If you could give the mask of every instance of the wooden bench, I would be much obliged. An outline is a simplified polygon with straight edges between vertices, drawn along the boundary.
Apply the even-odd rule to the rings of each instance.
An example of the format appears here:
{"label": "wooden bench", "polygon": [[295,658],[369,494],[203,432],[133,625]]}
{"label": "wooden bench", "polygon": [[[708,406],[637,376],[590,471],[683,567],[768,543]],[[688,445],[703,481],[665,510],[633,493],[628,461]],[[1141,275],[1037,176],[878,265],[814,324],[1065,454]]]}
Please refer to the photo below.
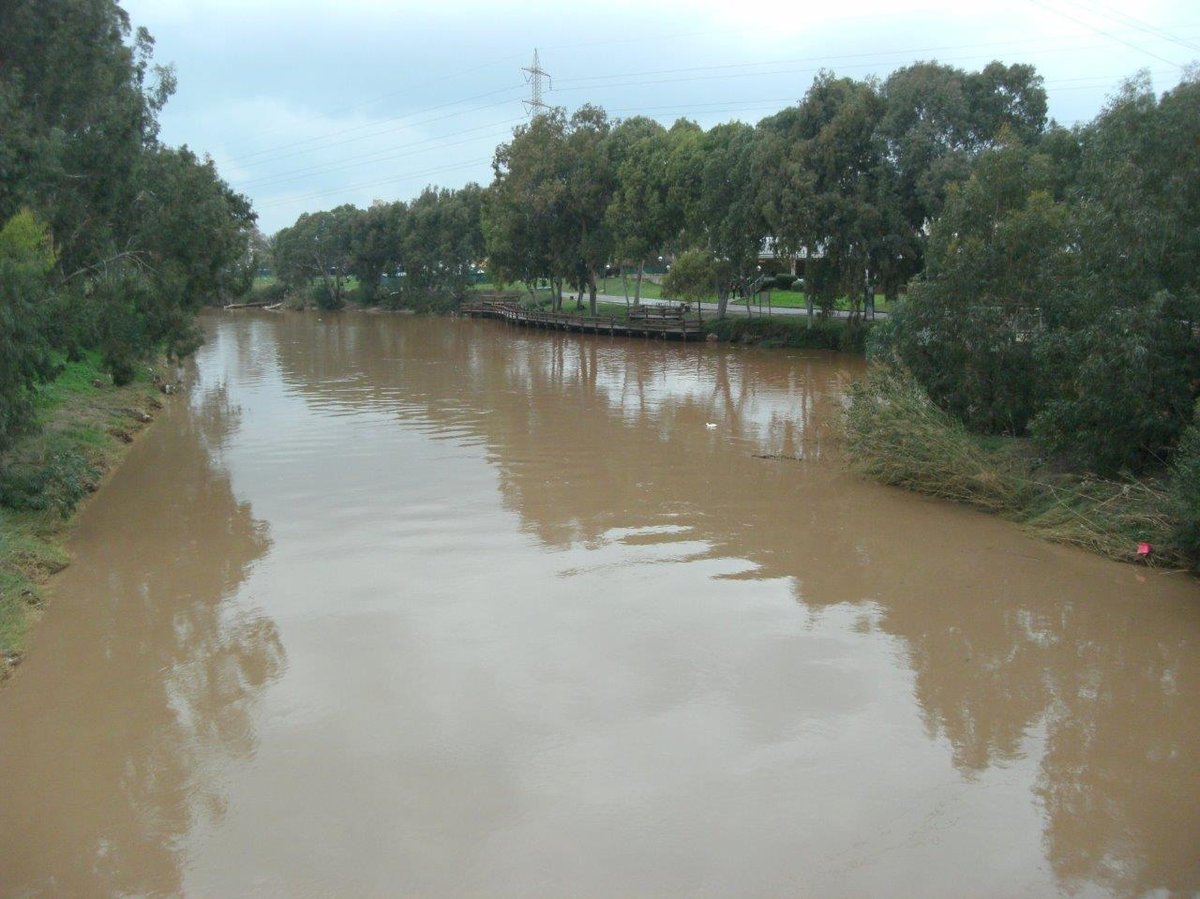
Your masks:
{"label": "wooden bench", "polygon": [[689,305],[680,303],[672,303],[668,304],[636,305],[631,307],[628,314],[629,320],[637,320],[660,319],[666,321],[681,321],[689,310]]}

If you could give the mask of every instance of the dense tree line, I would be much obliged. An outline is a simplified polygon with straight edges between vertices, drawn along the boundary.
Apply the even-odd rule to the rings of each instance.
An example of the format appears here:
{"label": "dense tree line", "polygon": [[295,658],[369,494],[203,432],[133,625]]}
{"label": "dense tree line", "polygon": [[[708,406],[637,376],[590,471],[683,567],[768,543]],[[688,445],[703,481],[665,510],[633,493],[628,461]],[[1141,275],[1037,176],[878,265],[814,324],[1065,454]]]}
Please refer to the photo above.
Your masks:
{"label": "dense tree line", "polygon": [[117,384],[131,379],[137,363],[159,352],[183,353],[195,344],[194,312],[202,303],[246,290],[252,273],[247,242],[255,217],[247,201],[222,182],[210,161],[158,141],[158,114],[176,87],[173,71],[152,63],[153,39],[143,28],[135,29],[115,0],[7,0],[0,8],[0,197],[0,450],[29,423],[34,385],[53,374],[56,360],[97,349]]}
{"label": "dense tree line", "polygon": [[[565,286],[587,294],[594,306],[596,278],[611,263],[640,275],[648,260],[690,253],[682,268],[701,281],[679,277],[676,289],[717,295],[723,301],[755,273],[764,239],[772,238],[783,253],[806,252],[811,291],[826,308],[842,295],[858,301],[868,281],[894,297],[921,267],[926,224],[941,209],[947,185],[970,172],[974,159],[1001,139],[1036,141],[1045,129],[1046,97],[1040,78],[1030,66],[993,63],[977,74],[934,63],[916,63],[880,83],[821,75],[800,103],[754,126],[731,122],[706,131],[684,119],[668,129],[644,116],[614,122],[601,108],[585,105],[569,116],[559,108],[537,116],[495,150],[493,182],[486,191],[468,187],[468,206],[477,202],[489,271],[501,281],[550,281],[559,300]],[[355,220],[390,215],[403,222],[409,210],[393,203],[385,213],[348,207],[303,217],[276,240],[276,263],[292,279],[328,279],[327,292],[340,293],[338,275],[358,266],[374,272],[355,248]],[[396,236],[390,265],[404,268],[415,247]],[[316,254],[308,247],[324,242],[328,234],[332,252]]]}
{"label": "dense tree line", "polygon": [[[771,241],[782,258],[801,257],[806,293],[823,310],[847,299],[854,321],[871,291],[889,296],[898,310],[873,339],[874,351],[908,367],[936,402],[979,432],[1034,436],[1047,451],[1097,473],[1137,472],[1168,461],[1190,421],[1200,385],[1200,357],[1194,328],[1200,312],[1200,84],[1192,77],[1159,98],[1142,79],[1129,82],[1093,122],[1069,130],[1048,121],[1043,81],[1031,66],[993,63],[974,73],[934,62],[917,62],[878,82],[821,74],[800,101],[754,126],[733,122],[706,130],[684,119],[666,128],[642,116],[616,122],[594,106],[537,115],[496,150],[490,187],[427,193],[415,202],[305,216],[275,240],[281,275],[302,280],[318,278],[336,306],[343,274],[358,274],[371,298],[384,271],[405,270],[413,287],[461,290],[467,265],[485,256],[494,281],[550,282],[557,308],[566,289],[587,296],[595,309],[597,277],[611,264],[634,276],[634,297],[649,260],[671,259],[667,289],[683,297],[717,297],[723,315],[728,298],[756,278],[763,243]],[[418,205],[458,210],[419,225]],[[336,252],[317,252],[327,235],[336,234]]]}
{"label": "dense tree line", "polygon": [[1091,124],[1071,131],[1053,130],[1034,143],[1009,137],[983,152],[965,178],[948,189],[942,213],[931,221],[924,269],[914,282],[909,297],[880,336],[880,348],[908,366],[936,402],[980,432],[1032,434],[1043,447],[1085,469],[1108,475],[1154,468],[1168,460],[1190,420],[1200,387],[1200,197],[1200,82],[1190,80],[1157,98],[1144,81],[1130,81]]}
{"label": "dense tree line", "polygon": [[317,306],[336,310],[346,303],[348,279],[357,278],[359,301],[387,306],[422,305],[431,300],[461,297],[485,252],[480,218],[484,191],[478,185],[470,184],[459,190],[428,188],[412,202],[377,202],[364,211],[347,204],[333,210],[301,215],[294,225],[280,230],[270,242],[277,277],[285,291],[313,293]]}

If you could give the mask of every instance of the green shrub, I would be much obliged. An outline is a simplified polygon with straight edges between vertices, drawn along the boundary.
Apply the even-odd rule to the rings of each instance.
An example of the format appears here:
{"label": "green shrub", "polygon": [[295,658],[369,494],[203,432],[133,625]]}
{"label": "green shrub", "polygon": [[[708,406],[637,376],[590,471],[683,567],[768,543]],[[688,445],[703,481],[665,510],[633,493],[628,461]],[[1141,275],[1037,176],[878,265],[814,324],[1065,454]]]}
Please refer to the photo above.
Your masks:
{"label": "green shrub", "polygon": [[245,302],[274,304],[283,302],[288,294],[288,287],[279,280],[264,284],[256,284],[245,298]]}
{"label": "green shrub", "polygon": [[706,321],[706,329],[717,336],[719,340],[780,347],[839,350],[853,352],[863,352],[867,333],[874,327],[860,323],[852,324],[842,319],[820,318],[813,321],[810,327],[805,316],[739,316]]}
{"label": "green shrub", "polygon": [[1080,468],[1104,475],[1160,469],[1190,421],[1200,375],[1200,347],[1185,319],[1196,314],[1164,294],[1139,307],[1111,309],[1097,315],[1087,326],[1072,330],[1062,329],[1039,342],[1038,364],[1046,376],[1047,401],[1031,423],[1031,433],[1043,446]]}
{"label": "green shrub", "polygon": [[38,464],[13,464],[0,475],[0,504],[17,511],[27,510],[36,511],[55,510],[64,518],[68,517],[82,499],[93,487],[101,472],[80,454],[68,451],[56,451]]}
{"label": "green shrub", "polygon": [[1022,434],[1035,410],[1040,378],[1033,354],[1033,344],[1017,310],[995,305],[972,305],[942,302],[930,285],[919,282],[891,314],[888,328],[879,336],[877,351],[884,349],[898,358],[923,386],[933,401],[973,430],[993,434]]}
{"label": "green shrub", "polygon": [[1200,567],[1200,401],[1196,402],[1191,425],[1186,429],[1176,451],[1171,470],[1170,492],[1174,515],[1178,523],[1175,534],[1175,543],[1179,551],[1196,567]]}
{"label": "green shrub", "polygon": [[18,435],[32,425],[34,386],[52,374],[47,340],[48,324],[53,321],[46,313],[52,293],[47,275],[54,262],[48,227],[29,212],[21,211],[0,228],[0,449],[9,446]]}
{"label": "green shrub", "polygon": [[[1186,561],[1183,551],[1171,545],[1174,523],[1169,496],[1153,481],[1106,480],[1063,473],[1038,465],[1023,439],[978,437],[932,402],[912,375],[895,366],[875,366],[866,380],[852,386],[846,416],[846,438],[852,467],[881,482],[972,505],[1020,523],[1040,537],[1085,548],[1118,560],[1135,561],[1139,542],[1146,541],[1157,546],[1152,561],[1173,566]],[[1196,441],[1190,498],[1180,498],[1179,504],[1191,503],[1192,540],[1197,540],[1197,502],[1200,498],[1200,438]]]}
{"label": "green shrub", "polygon": [[775,275],[775,289],[780,290],[791,290],[796,277],[789,273],[779,273]]}
{"label": "green shrub", "polygon": [[344,306],[344,299],[336,294],[327,286],[323,283],[315,283],[308,288],[308,294],[311,301],[321,310],[330,311],[340,309]]}

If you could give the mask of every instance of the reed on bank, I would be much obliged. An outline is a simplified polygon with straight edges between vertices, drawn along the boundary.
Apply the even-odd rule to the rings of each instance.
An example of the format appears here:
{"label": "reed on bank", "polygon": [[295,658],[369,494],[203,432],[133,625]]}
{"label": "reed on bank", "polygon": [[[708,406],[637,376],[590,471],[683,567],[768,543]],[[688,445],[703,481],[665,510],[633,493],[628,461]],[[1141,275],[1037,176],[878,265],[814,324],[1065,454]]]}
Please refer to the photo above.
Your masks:
{"label": "reed on bank", "polygon": [[[1086,548],[1114,559],[1177,567],[1194,567],[1199,561],[1185,539],[1189,523],[1178,498],[1178,486],[1167,473],[1155,478],[1112,480],[1060,469],[1037,455],[1027,439],[976,436],[931,401],[918,383],[900,368],[879,366],[850,389],[845,418],[845,434],[852,468],[880,482],[977,507],[1017,522],[1039,537]],[[1149,554],[1138,551],[1146,544],[1153,548]]]}

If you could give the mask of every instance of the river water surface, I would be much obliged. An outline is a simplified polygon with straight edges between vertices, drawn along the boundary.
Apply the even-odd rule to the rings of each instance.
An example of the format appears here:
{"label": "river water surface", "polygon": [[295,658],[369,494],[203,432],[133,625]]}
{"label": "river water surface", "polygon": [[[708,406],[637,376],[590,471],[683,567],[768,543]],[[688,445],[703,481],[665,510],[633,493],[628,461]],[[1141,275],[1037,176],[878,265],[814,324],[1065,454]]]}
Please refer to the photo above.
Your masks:
{"label": "river water surface", "polygon": [[87,510],[25,663],[0,695],[0,895],[435,896],[849,896],[1188,895],[1200,890],[1200,596],[1196,582],[1028,539],[1006,522],[866,482],[846,473],[835,438],[842,392],[862,363],[836,355],[588,338],[507,329],[498,323],[366,315],[212,315],[187,395],[174,399]]}

